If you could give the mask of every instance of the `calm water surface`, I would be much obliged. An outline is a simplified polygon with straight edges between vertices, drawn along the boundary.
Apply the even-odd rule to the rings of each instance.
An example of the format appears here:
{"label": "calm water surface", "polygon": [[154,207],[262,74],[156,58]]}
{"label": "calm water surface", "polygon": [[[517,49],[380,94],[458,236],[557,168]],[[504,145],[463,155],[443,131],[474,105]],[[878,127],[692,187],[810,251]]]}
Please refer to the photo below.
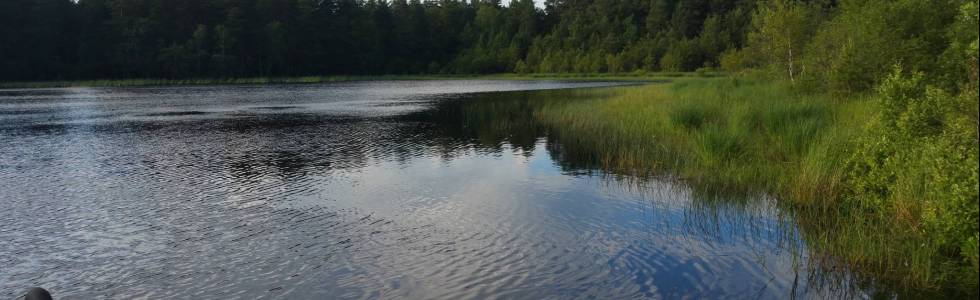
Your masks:
{"label": "calm water surface", "polygon": [[630,178],[590,168],[591,162],[578,160],[523,107],[539,94],[525,90],[606,86],[610,83],[495,81],[396,81],[314,85],[18,90],[0,91],[0,298],[14,298],[31,286],[43,286],[64,299],[127,298],[523,298],[820,298],[840,295],[825,286],[811,283],[805,255],[792,221],[765,199],[733,204],[700,201],[688,188],[675,182]]}

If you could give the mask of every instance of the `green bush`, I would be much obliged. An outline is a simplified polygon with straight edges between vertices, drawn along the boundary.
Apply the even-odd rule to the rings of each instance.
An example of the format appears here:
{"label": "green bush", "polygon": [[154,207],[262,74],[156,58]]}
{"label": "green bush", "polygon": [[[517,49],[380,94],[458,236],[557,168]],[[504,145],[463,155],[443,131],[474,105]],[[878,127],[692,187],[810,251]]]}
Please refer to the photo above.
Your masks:
{"label": "green bush", "polygon": [[[849,200],[864,210],[882,216],[891,224],[907,227],[911,233],[923,240],[922,246],[933,248],[935,252],[952,259],[938,259],[933,262],[942,275],[950,275],[962,267],[963,278],[976,278],[978,218],[978,148],[976,116],[958,108],[978,105],[975,88],[956,96],[926,83],[920,72],[907,77],[897,70],[883,82],[879,90],[879,115],[871,122],[869,132],[849,162],[848,182],[851,189]],[[975,281],[968,285],[977,286]]]}

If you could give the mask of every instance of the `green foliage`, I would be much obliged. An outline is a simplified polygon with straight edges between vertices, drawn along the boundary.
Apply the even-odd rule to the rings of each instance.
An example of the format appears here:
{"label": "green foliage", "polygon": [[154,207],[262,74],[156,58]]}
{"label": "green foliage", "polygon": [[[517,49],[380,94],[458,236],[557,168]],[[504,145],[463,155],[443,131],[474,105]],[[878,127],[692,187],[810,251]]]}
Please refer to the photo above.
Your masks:
{"label": "green foliage", "polygon": [[795,0],[774,0],[766,5],[760,6],[752,20],[753,29],[749,35],[749,41],[757,53],[763,56],[776,73],[794,82],[806,69],[802,62],[804,55],[803,49],[816,27],[817,22],[813,7]]}
{"label": "green foliage", "polygon": [[[864,134],[859,137],[851,155],[841,162],[847,171],[837,184],[845,189],[838,196],[846,208],[866,220],[869,228],[884,228],[896,240],[869,246],[863,257],[855,254],[853,262],[876,265],[911,285],[939,284],[944,288],[954,287],[975,291],[977,284],[978,189],[977,174],[978,138],[977,65],[977,1],[929,1],[923,0],[873,1],[842,1],[828,12],[823,7],[788,1],[776,1],[760,8],[754,19],[755,26],[747,47],[722,55],[722,66],[731,71],[741,70],[757,61],[774,71],[771,76],[801,82],[804,89],[829,91],[834,94],[860,94],[874,91],[878,104]],[[829,248],[851,249],[849,239],[830,238]],[[850,235],[866,236],[871,229],[848,230]],[[900,257],[872,254],[892,251],[903,253]],[[821,151],[813,151],[815,157],[828,157]],[[804,170],[816,162],[807,158]],[[897,63],[905,68],[888,68]],[[799,60],[791,59],[800,52]]]}
{"label": "green foliage", "polygon": [[540,38],[535,40],[525,63],[537,72],[633,72],[638,70],[653,71],[693,71],[708,64],[717,66],[720,54],[729,48],[740,46],[744,41],[744,34],[756,1],[725,1],[721,2],[664,0],[650,1],[625,0],[625,1],[564,2],[557,24]]}
{"label": "green foliage", "polygon": [[822,25],[807,48],[808,59],[806,65],[811,71],[810,82],[833,91],[848,93],[867,91],[877,85],[890,72],[889,65],[900,63],[908,69],[931,73],[936,70],[936,58],[948,45],[945,30],[952,20],[955,9],[952,1],[905,0],[901,1],[844,1],[834,17]]}
{"label": "green foliage", "polygon": [[[850,200],[864,210],[880,215],[891,222],[908,229],[926,245],[952,257],[959,257],[963,263],[975,262],[978,225],[978,154],[977,126],[976,115],[960,108],[978,106],[976,89],[957,96],[925,83],[924,76],[919,72],[907,77],[897,70],[879,88],[879,114],[871,123],[868,135],[862,138],[861,145],[849,161],[848,185],[851,189]],[[961,263],[956,265],[967,270],[961,272],[968,277],[976,278],[976,266],[971,270]],[[932,268],[949,268],[939,263]],[[975,280],[971,285],[976,288]]]}
{"label": "green foliage", "polygon": [[954,85],[964,82],[963,78],[971,78],[976,82],[976,61],[980,40],[978,36],[980,17],[980,5],[974,0],[961,5],[956,21],[950,26],[947,35],[951,43],[942,56],[940,74],[935,82],[947,88],[960,88]]}
{"label": "green foliage", "polygon": [[721,68],[731,74],[736,74],[752,66],[751,56],[748,52],[748,50],[742,49],[743,50],[735,49],[730,49],[721,54],[719,59]]}

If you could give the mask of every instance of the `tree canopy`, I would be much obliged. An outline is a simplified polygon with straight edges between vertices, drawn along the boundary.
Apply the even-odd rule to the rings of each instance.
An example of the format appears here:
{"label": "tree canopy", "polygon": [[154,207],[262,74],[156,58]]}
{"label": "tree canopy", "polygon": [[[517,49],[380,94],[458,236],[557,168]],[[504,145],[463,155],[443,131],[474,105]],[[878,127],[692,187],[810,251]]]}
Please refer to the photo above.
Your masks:
{"label": "tree canopy", "polygon": [[772,70],[774,75],[807,85],[851,92],[871,90],[898,62],[910,70],[944,73],[950,83],[968,74],[968,69],[946,50],[955,36],[950,31],[960,10],[976,0],[547,0],[541,9],[531,0],[513,0],[507,3],[495,0],[0,0],[0,81],[135,78],[181,78],[328,75],[534,73],[619,73],[639,71],[692,71],[701,68],[723,67],[731,72],[747,68]]}
{"label": "tree canopy", "polygon": [[705,65],[715,65],[722,50],[742,45],[756,1],[678,0],[549,0],[542,10],[531,0],[515,0],[505,4],[497,0],[56,0],[7,0],[0,2],[0,58],[0,79],[8,81],[148,77],[158,78],[380,74],[532,72],[624,72],[638,70],[692,70]]}

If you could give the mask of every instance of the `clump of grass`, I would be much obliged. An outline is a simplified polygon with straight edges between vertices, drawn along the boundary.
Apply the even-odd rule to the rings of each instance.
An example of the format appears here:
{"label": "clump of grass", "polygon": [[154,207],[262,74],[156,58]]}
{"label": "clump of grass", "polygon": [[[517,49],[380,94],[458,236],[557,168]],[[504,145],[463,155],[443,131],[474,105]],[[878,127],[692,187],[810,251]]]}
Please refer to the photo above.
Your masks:
{"label": "clump of grass", "polygon": [[688,130],[696,130],[712,119],[716,119],[716,112],[703,109],[703,107],[697,107],[693,105],[683,106],[678,109],[672,111],[670,115],[672,124],[676,125]]}

